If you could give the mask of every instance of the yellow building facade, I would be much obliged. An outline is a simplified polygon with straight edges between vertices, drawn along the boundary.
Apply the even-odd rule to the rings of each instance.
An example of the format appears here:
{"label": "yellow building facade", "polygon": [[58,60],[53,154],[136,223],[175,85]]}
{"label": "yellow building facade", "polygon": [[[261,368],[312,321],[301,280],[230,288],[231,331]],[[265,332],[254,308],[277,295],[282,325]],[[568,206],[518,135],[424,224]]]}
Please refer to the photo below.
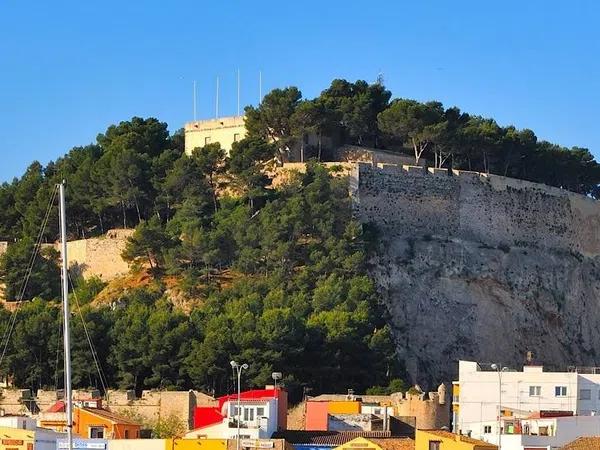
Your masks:
{"label": "yellow building facade", "polygon": [[328,404],[328,414],[360,414],[361,410],[361,402],[357,401],[329,401]]}
{"label": "yellow building facade", "polygon": [[358,437],[342,445],[335,448],[334,450],[384,450],[380,446],[367,439],[362,437]]}
{"label": "yellow building facade", "polygon": [[57,439],[65,436],[64,434],[58,433],[48,430],[38,428],[34,430],[9,427],[0,427],[0,450],[20,450],[55,449],[57,445]]}
{"label": "yellow building facade", "polygon": [[223,439],[188,439],[177,438],[173,439],[165,439],[165,450],[227,450],[227,440]]}
{"label": "yellow building facade", "polygon": [[209,144],[218,142],[227,153],[231,150],[233,143],[243,139],[247,134],[244,121],[244,116],[232,116],[208,120],[195,121],[186,123],[184,128],[185,136],[185,151],[187,155],[191,155],[194,149],[203,147]]}
{"label": "yellow building facade", "polygon": [[497,450],[498,446],[483,441],[471,438],[467,436],[452,433],[445,430],[416,430],[415,443],[415,450]]}

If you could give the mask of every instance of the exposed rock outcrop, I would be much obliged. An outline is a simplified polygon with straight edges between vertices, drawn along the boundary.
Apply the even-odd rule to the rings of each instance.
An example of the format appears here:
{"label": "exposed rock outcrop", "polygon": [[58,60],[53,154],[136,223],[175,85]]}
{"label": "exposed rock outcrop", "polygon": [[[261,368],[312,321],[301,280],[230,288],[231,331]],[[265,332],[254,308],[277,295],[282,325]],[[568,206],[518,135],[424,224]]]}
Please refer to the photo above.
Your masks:
{"label": "exposed rock outcrop", "polygon": [[517,366],[523,363],[527,351],[532,351],[540,362],[565,369],[568,365],[598,365],[600,358],[596,353],[600,347],[600,259],[598,250],[600,206],[593,200],[555,188],[499,177],[470,174],[463,176],[434,175],[421,169],[378,168],[363,166],[356,170],[351,184],[358,218],[364,223],[374,224],[380,232],[379,253],[372,260],[371,273],[389,310],[399,353],[413,382],[426,380],[433,384],[456,376],[458,359],[471,359]]}

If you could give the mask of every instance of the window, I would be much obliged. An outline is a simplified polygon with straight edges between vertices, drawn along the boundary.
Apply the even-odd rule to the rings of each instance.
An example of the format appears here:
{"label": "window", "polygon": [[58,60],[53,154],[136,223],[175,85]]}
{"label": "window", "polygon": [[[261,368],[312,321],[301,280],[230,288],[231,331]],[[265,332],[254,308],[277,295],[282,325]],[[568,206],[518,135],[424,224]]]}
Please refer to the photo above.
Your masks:
{"label": "window", "polygon": [[257,416],[259,417],[263,417],[265,413],[264,412],[264,407],[257,407],[256,412]]}
{"label": "window", "polygon": [[567,395],[567,387],[565,386],[555,386],[555,397],[566,397]]}
{"label": "window", "polygon": [[104,427],[97,427],[91,426],[93,427],[89,427],[89,436],[90,438],[94,438],[103,439],[104,437]]}
{"label": "window", "polygon": [[485,425],[484,428],[484,433],[487,434],[491,434],[492,432],[492,426],[490,425]]}
{"label": "window", "polygon": [[529,396],[541,396],[541,386],[529,386]]}
{"label": "window", "polygon": [[233,138],[233,142],[238,142],[240,139],[240,134],[238,133],[234,133]]}
{"label": "window", "polygon": [[244,413],[243,417],[244,421],[253,421],[254,419],[254,414],[255,410],[252,408],[244,408]]}
{"label": "window", "polygon": [[382,414],[381,412],[381,408],[375,408],[373,412],[373,414],[377,415],[381,415]]}
{"label": "window", "polygon": [[232,406],[231,409],[231,416],[233,417],[237,417],[239,414],[237,406]]}
{"label": "window", "polygon": [[210,136],[206,136],[208,137],[205,137],[204,142],[205,145],[207,145],[211,143],[211,139]]}
{"label": "window", "polygon": [[429,446],[428,450],[440,450],[440,446],[441,442],[439,441],[429,441]]}
{"label": "window", "polygon": [[589,389],[580,389],[579,394],[579,399],[582,400],[590,400],[591,398],[591,390]]}

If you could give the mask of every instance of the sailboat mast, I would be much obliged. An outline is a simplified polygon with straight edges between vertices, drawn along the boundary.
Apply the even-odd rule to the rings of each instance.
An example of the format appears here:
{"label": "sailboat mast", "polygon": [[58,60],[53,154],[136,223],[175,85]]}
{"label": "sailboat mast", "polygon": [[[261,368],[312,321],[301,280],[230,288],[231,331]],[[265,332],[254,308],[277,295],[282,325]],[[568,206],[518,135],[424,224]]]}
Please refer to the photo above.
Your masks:
{"label": "sailboat mast", "polygon": [[68,449],[72,450],[72,429],[73,427],[71,375],[70,331],[70,324],[69,326],[70,315],[68,299],[68,287],[69,283],[68,276],[68,268],[67,247],[66,228],[65,181],[59,184],[60,210],[60,227],[62,251],[62,289],[64,340],[64,370],[66,410]]}

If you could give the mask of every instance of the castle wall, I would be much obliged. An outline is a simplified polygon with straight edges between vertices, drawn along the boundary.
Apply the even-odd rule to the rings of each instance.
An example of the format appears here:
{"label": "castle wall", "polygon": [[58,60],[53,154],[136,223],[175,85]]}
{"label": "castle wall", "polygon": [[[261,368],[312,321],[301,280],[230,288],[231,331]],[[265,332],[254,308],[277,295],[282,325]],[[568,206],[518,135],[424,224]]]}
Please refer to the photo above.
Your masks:
{"label": "castle wall", "polygon": [[142,392],[141,398],[133,398],[130,393],[123,391],[109,391],[107,405],[112,411],[129,416],[140,417],[148,424],[156,423],[157,421],[175,417],[189,430],[193,425],[193,415],[195,406],[203,406],[215,404],[215,400],[211,397],[200,392],[192,391],[159,391],[147,390]]}
{"label": "castle wall", "polygon": [[[110,230],[105,235],[100,237],[81,240],[71,241],[67,243],[68,264],[71,267],[75,266],[85,278],[96,276],[106,281],[127,273],[129,269],[128,263],[122,259],[121,254],[125,248],[127,239],[133,234],[134,230],[125,229],[121,230]],[[55,247],[60,253],[60,244],[56,244]]]}
{"label": "castle wall", "polygon": [[439,429],[443,427],[448,427],[450,423],[450,412],[449,403],[446,398],[446,388],[442,383],[436,392],[413,394],[408,392],[404,394],[400,393],[391,394],[395,409],[395,416],[400,418],[415,417],[415,428],[420,429]]}
{"label": "castle wall", "polygon": [[564,190],[540,184],[493,175],[480,174],[475,172],[454,171],[451,177],[445,170],[429,171],[419,167],[381,164],[377,166],[359,163],[354,169],[350,185],[358,218],[363,222],[374,222],[386,238],[411,235],[456,238],[481,242],[491,246],[505,246],[538,247],[597,256],[600,252],[600,237],[597,231],[600,221],[600,204],[593,199]]}

